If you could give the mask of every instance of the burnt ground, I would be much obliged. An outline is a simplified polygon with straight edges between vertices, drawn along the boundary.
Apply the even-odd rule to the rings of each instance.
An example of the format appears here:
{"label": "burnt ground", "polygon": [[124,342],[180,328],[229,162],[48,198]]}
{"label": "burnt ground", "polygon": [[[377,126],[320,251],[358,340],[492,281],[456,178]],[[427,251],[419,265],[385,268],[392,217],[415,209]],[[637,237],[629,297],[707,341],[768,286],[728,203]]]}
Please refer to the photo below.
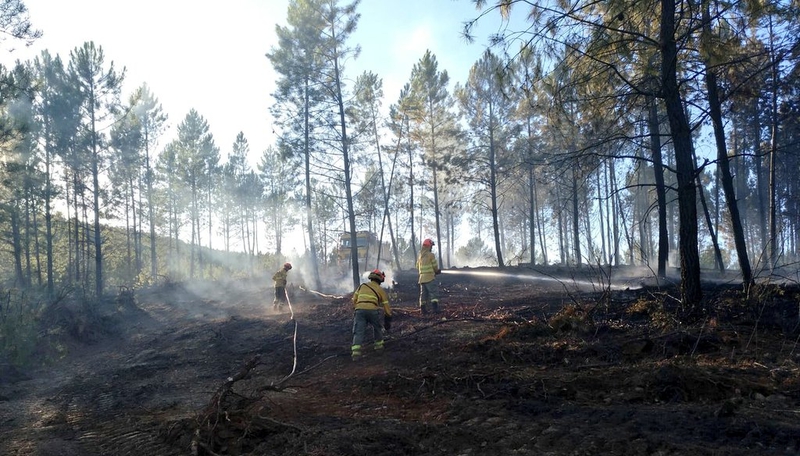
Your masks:
{"label": "burnt ground", "polygon": [[268,311],[271,290],[263,284],[219,283],[191,289],[182,283],[128,293],[98,309],[94,318],[78,318],[68,305],[42,318],[50,325],[49,345],[41,349],[44,366],[18,371],[7,366],[0,378],[0,454],[7,455],[372,455],[800,455],[800,350],[797,345],[800,290],[792,286],[758,288],[746,299],[735,286],[709,285],[705,292],[707,310],[687,318],[676,305],[677,290],[668,285],[613,289],[598,287],[581,290],[572,281],[536,280],[448,274],[441,276],[445,310],[439,315],[419,315],[413,278],[399,276],[393,304],[395,311],[392,332],[383,354],[371,352],[355,363],[349,356],[352,316],[348,299],[291,289],[293,315]]}

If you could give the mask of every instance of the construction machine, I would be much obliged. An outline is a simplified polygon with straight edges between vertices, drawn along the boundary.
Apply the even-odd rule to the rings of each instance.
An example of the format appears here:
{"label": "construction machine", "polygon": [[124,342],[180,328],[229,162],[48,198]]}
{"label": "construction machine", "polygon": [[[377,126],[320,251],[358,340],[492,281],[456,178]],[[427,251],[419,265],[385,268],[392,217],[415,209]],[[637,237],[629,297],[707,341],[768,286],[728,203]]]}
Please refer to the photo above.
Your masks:
{"label": "construction machine", "polygon": [[[373,233],[369,231],[358,231],[356,234],[356,246],[359,271],[365,271],[377,268],[383,270],[390,264],[390,249],[387,243],[380,244],[377,236]],[[345,271],[351,267],[351,261],[352,241],[350,232],[342,232],[339,237],[339,240],[335,251],[337,263],[340,268]],[[378,255],[380,252],[380,262],[378,262]]]}

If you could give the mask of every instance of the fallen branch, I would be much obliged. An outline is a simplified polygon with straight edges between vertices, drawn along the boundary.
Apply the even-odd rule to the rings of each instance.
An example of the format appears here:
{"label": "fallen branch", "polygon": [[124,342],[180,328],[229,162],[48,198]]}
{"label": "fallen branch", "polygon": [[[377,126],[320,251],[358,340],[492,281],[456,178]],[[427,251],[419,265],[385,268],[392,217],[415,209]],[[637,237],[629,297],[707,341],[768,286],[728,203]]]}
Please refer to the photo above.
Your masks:
{"label": "fallen branch", "polygon": [[213,431],[217,426],[222,415],[226,415],[225,419],[227,420],[227,412],[223,410],[223,401],[231,392],[233,385],[238,381],[248,377],[250,373],[258,364],[261,358],[259,353],[245,363],[242,367],[235,375],[228,377],[222,385],[217,390],[210,401],[201,414],[194,436],[191,446],[193,455],[197,456],[200,448],[212,455],[215,454],[207,443],[200,440],[202,434],[201,429],[205,424],[213,436]]}
{"label": "fallen branch", "polygon": [[331,295],[322,293],[317,291],[305,288],[302,286],[298,286],[299,289],[306,292],[322,297],[329,299],[344,299],[344,296]]}

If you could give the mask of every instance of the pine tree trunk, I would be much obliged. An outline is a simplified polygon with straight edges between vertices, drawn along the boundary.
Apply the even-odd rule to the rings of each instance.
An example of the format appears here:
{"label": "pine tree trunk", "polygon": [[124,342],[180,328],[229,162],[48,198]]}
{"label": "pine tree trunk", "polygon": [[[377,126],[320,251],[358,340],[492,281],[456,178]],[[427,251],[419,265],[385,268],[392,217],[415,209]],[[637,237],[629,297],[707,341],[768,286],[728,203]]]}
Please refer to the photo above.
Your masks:
{"label": "pine tree trunk", "polygon": [[683,107],[677,80],[677,65],[678,55],[675,34],[675,2],[671,0],[661,0],[661,16],[660,43],[662,60],[661,73],[663,94],[675,151],[680,225],[679,230],[679,246],[681,269],[681,301],[685,311],[694,311],[700,303],[702,296],[698,248],[697,203],[694,176],[695,171],[692,149],[691,129]]}
{"label": "pine tree trunk", "polygon": [[658,224],[659,228],[658,241],[658,256],[657,273],[659,277],[665,277],[669,251],[669,237],[667,227],[667,215],[666,192],[661,151],[660,128],[658,117],[658,112],[656,102],[654,97],[648,97],[647,101],[648,105],[648,123],[650,138],[651,157],[652,156],[658,211]]}
{"label": "pine tree trunk", "polygon": [[[52,218],[52,210],[51,206],[52,190],[51,163],[51,157],[49,144],[45,144],[45,151],[45,218],[46,254],[47,296],[53,299],[54,295],[54,274],[53,241]],[[69,211],[69,204],[67,204],[67,211]],[[69,199],[67,193],[67,203]]]}
{"label": "pine tree trunk", "polygon": [[409,187],[410,191],[409,200],[410,227],[411,233],[411,246],[413,254],[413,258],[417,258],[418,253],[416,247],[417,243],[416,238],[417,240],[415,229],[415,217],[414,194],[413,149],[410,145],[410,138],[407,146],[409,155]]}
{"label": "pine tree trunk", "polygon": [[700,179],[700,175],[697,175],[697,188],[699,193],[699,197],[709,231],[712,242],[713,249],[714,251],[715,265],[720,272],[725,270],[724,264],[719,246],[717,234],[714,228],[710,213],[705,196],[705,192]]}
{"label": "pine tree trunk", "polygon": [[352,269],[353,289],[357,288],[360,283],[360,279],[358,255],[354,205],[351,184],[351,166],[349,153],[345,111],[341,87],[341,83],[338,58],[334,58],[334,81],[339,114],[344,171],[344,179],[347,209],[347,216],[349,224],[351,244],[351,257]]}
{"label": "pine tree trunk", "polygon": [[132,271],[132,241],[130,217],[130,206],[128,198],[129,196],[127,192],[123,192],[125,211],[124,209],[125,217],[125,225],[126,255],[125,259],[126,275],[130,278]]}
{"label": "pine tree trunk", "polygon": [[[497,197],[497,173],[496,154],[494,138],[494,128],[493,121],[490,121],[489,132],[489,148],[490,194],[491,212],[496,254],[498,265],[501,269],[505,267],[505,263],[503,258],[502,247],[500,240],[499,220]],[[493,115],[491,106],[490,104],[489,114],[490,120]]]}
{"label": "pine tree trunk", "polygon": [[97,298],[103,297],[103,267],[102,242],[100,218],[100,193],[98,153],[95,145],[93,145],[92,172],[93,187],[94,237],[95,273],[95,293]]}
{"label": "pine tree trunk", "polygon": [[602,193],[602,188],[600,178],[604,167],[601,161],[601,166],[595,175],[595,180],[597,191],[598,213],[600,241],[601,241],[601,250],[600,254],[602,259],[599,264],[607,264],[606,237],[605,232],[603,203],[604,201],[604,196]]}
{"label": "pine tree trunk", "polygon": [[26,288],[25,277],[23,271],[22,260],[23,252],[18,209],[14,204],[8,208],[11,216],[12,240],[12,248],[15,274],[16,278],[16,282],[20,288]]}
{"label": "pine tree trunk", "polygon": [[[617,191],[616,176],[614,160],[610,160],[609,163],[610,187],[612,191],[611,211],[611,216],[614,223],[608,223],[612,226],[613,254],[613,265],[618,267],[620,258],[620,235],[619,230],[620,224],[616,221],[620,219],[621,208],[620,206],[619,195]],[[624,220],[622,226],[625,227]]]}
{"label": "pine tree trunk", "polygon": [[137,214],[137,205],[135,189],[132,175],[130,175],[128,184],[130,190],[131,208],[133,232],[134,260],[135,269],[134,270],[137,277],[141,271],[141,266],[139,226]]}
{"label": "pine tree trunk", "polygon": [[534,180],[535,178],[533,163],[529,164],[528,180],[529,206],[529,217],[530,233],[529,231],[530,239],[530,261],[532,266],[536,265],[536,230],[535,232],[536,224],[536,208]]}
{"label": "pine tree trunk", "polygon": [[316,243],[313,226],[312,202],[311,197],[312,188],[311,184],[310,145],[310,115],[309,111],[310,107],[309,94],[309,76],[304,77],[304,88],[303,92],[304,102],[304,107],[303,111],[304,119],[304,149],[305,171],[305,191],[306,221],[308,233],[311,265],[312,266],[313,282],[316,289],[320,289],[320,283],[319,266],[317,260]]}
{"label": "pine tree trunk", "polygon": [[579,229],[578,188],[577,178],[578,179],[576,168],[577,168],[577,163],[575,163],[572,169],[572,185],[571,192],[573,219],[572,217],[573,246],[575,258],[575,262],[578,267],[580,267],[582,263],[580,244]]}
{"label": "pine tree trunk", "polygon": [[778,131],[779,127],[778,110],[778,93],[779,87],[778,68],[773,41],[774,39],[774,33],[772,16],[770,14],[769,21],[769,36],[770,48],[772,92],[771,95],[771,133],[769,163],[769,258],[770,270],[773,271],[777,264],[778,260],[778,251],[777,244],[778,240],[777,221],[778,203],[776,173],[776,162],[778,147]]}
{"label": "pine tree trunk", "polygon": [[[753,281],[752,273],[745,239],[731,173],[721,109],[721,104],[719,99],[717,79],[714,69],[706,62],[705,68],[706,72],[706,84],[708,95],[710,116],[713,128],[717,152],[717,166],[730,218],[735,247],[745,289],[749,289]],[[704,33],[710,33],[710,15],[707,1],[704,5]]]}
{"label": "pine tree trunk", "polygon": [[383,200],[383,208],[381,222],[381,227],[380,236],[378,240],[378,249],[376,263],[377,267],[380,267],[381,255],[383,251],[383,232],[384,222],[388,225],[390,240],[393,250],[396,254],[396,246],[393,228],[392,226],[389,208],[391,184],[394,170],[394,163],[393,163],[389,182],[389,186],[386,185],[385,178],[383,171],[382,152],[380,145],[380,140],[377,125],[378,120],[374,108],[374,104],[371,107],[371,120],[373,128],[373,135],[378,158]]}
{"label": "pine tree trunk", "polygon": [[155,280],[157,276],[156,233],[155,232],[155,219],[153,198],[152,177],[152,171],[150,165],[150,158],[149,147],[146,151],[146,174],[147,194],[148,214],[150,233],[150,245],[151,279]]}
{"label": "pine tree trunk", "polygon": [[42,272],[41,263],[40,240],[39,232],[38,211],[33,211],[32,217],[33,215],[34,251],[34,257],[36,261],[36,268],[37,284],[40,288],[43,284]]}
{"label": "pine tree trunk", "polygon": [[[438,161],[436,145],[436,132],[433,123],[431,123],[430,135],[431,143],[431,168],[433,176],[434,215],[436,236],[436,245],[439,259],[442,259],[441,242],[440,213],[438,179],[438,173],[437,169],[438,165]],[[433,106],[430,107],[430,112],[434,112]]]}
{"label": "pine tree trunk", "polygon": [[395,235],[392,228],[391,214],[388,210],[388,203],[393,184],[396,166],[400,151],[403,134],[403,124],[401,121],[400,125],[400,129],[393,159],[388,187],[386,190],[386,197],[387,211],[385,215],[388,220],[390,231],[391,246],[395,267],[398,271],[402,269],[400,261],[400,257],[398,249]]}
{"label": "pine tree trunk", "polygon": [[32,277],[31,254],[30,248],[31,242],[30,236],[32,231],[31,220],[31,214],[33,211],[30,189],[25,189],[25,210],[24,212],[25,218],[23,246],[24,250],[25,268],[26,286],[28,287],[33,284]]}

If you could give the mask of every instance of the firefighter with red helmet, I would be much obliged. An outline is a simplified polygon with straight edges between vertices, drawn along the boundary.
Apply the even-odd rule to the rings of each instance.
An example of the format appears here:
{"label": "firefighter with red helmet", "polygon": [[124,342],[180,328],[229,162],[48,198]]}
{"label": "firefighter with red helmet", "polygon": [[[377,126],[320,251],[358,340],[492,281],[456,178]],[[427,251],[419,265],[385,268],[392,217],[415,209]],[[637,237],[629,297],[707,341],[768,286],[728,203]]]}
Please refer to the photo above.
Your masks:
{"label": "firefighter with red helmet", "polygon": [[354,308],[353,339],[351,349],[351,355],[354,360],[359,359],[362,354],[362,348],[368,327],[373,329],[375,350],[382,350],[384,346],[383,334],[381,324],[381,313],[384,317],[383,329],[390,331],[392,314],[387,293],[381,286],[385,279],[385,274],[376,268],[368,276],[369,282],[363,283],[354,291],[352,299]]}
{"label": "firefighter with red helmet", "polygon": [[421,250],[416,264],[419,274],[419,280],[420,296],[419,303],[420,309],[423,314],[427,314],[429,309],[436,313],[440,312],[439,303],[439,296],[438,285],[435,279],[436,275],[441,273],[438,261],[432,251],[432,247],[436,244],[429,238],[423,241]]}
{"label": "firefighter with red helmet", "polygon": [[292,269],[292,265],[290,263],[286,262],[279,271],[274,274],[272,278],[274,282],[274,294],[273,309],[279,310],[288,303],[286,291],[288,271]]}

